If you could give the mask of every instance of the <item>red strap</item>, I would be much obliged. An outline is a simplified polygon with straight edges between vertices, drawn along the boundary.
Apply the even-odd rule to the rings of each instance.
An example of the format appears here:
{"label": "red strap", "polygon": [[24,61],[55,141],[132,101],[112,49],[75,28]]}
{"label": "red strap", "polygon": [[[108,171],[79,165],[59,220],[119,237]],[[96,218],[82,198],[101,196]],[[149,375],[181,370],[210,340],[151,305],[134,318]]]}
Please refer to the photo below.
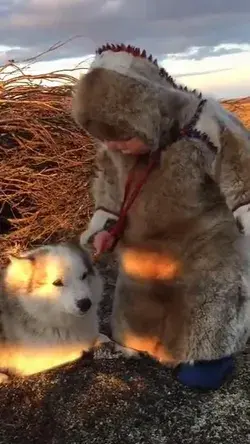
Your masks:
{"label": "red strap", "polygon": [[129,210],[131,207],[142,188],[148,177],[148,176],[155,165],[155,159],[152,158],[148,164],[146,169],[140,180],[136,183],[135,183],[133,188],[134,177],[136,172],[137,163],[134,167],[130,172],[128,176],[126,184],[125,189],[124,197],[119,216],[118,220],[111,230],[110,233],[114,238],[118,238],[122,233],[125,227],[126,218]]}
{"label": "red strap", "polygon": [[[151,157],[147,166],[138,182],[134,184],[134,188],[132,188],[137,170],[138,161],[130,171],[126,182],[124,196],[119,215],[119,217],[116,223],[109,232],[114,240],[114,245],[116,244],[124,230],[126,222],[126,219],[128,212],[135,200],[147,179],[149,175],[155,166],[159,158],[159,153],[157,152]],[[103,247],[98,255],[98,256],[107,250],[105,242],[104,243]]]}

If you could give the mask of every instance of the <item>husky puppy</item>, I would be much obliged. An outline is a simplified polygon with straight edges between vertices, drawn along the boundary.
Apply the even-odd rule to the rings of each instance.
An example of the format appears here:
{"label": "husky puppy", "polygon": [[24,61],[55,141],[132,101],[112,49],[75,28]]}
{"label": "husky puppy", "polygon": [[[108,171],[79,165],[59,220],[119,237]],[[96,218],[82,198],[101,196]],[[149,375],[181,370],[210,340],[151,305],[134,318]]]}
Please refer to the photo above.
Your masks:
{"label": "husky puppy", "polygon": [[16,374],[22,376],[31,375],[76,359],[92,347],[108,340],[105,336],[99,334],[97,311],[103,288],[102,280],[92,263],[87,251],[76,245],[62,244],[44,246],[27,252],[18,257],[11,256],[9,265],[1,272],[0,281],[0,377],[1,382],[8,379],[8,374]]}

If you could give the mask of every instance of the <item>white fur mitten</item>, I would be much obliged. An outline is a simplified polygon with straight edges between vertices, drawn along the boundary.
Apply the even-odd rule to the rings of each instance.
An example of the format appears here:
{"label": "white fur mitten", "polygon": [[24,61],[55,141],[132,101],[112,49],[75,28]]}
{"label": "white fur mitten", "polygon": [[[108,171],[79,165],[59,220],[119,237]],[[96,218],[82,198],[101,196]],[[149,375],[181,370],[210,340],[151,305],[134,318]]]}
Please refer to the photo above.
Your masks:
{"label": "white fur mitten", "polygon": [[98,208],[93,215],[88,227],[81,235],[80,238],[80,243],[83,247],[85,245],[92,240],[93,236],[99,232],[103,230],[107,230],[118,220],[118,216],[113,213],[108,211],[108,210],[102,208]]}
{"label": "white fur mitten", "polygon": [[233,214],[238,225],[240,230],[241,231],[246,235],[250,235],[250,204],[246,204],[236,209]]}

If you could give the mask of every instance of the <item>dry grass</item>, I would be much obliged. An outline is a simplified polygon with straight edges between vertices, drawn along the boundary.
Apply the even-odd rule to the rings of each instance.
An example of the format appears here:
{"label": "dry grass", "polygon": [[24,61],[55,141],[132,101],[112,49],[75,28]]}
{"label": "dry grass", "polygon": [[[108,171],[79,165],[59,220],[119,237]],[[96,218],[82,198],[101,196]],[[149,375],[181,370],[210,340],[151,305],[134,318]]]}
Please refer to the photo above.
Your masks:
{"label": "dry grass", "polygon": [[250,129],[250,97],[246,97],[246,98],[235,100],[228,100],[224,102],[223,103],[223,104],[227,109],[236,114],[249,129]]}
{"label": "dry grass", "polygon": [[[93,159],[94,153],[91,141],[74,123],[70,115],[71,89],[75,79],[61,74],[50,74],[46,76],[32,76],[26,77],[21,73],[13,79],[0,82],[0,215],[7,217],[11,225],[11,231],[1,236],[0,240],[1,252],[0,262],[4,263],[6,257],[9,252],[50,241],[58,240],[73,236],[82,230],[91,210],[91,203],[88,191],[88,187],[93,166]],[[40,77],[47,80],[57,80],[67,81],[68,86],[46,87],[36,83]],[[2,231],[7,231],[6,219],[0,219]]]}
{"label": "dry grass", "polygon": [[[0,215],[0,245],[1,249],[0,264],[5,262],[8,254],[31,246],[72,237],[83,229],[92,211],[92,204],[88,191],[93,168],[94,152],[91,140],[74,123],[71,117],[71,90],[76,78],[60,73],[54,73],[38,76],[26,76],[13,64],[15,75],[10,79],[4,76],[4,70],[10,67],[2,67],[0,85]],[[224,105],[236,112],[249,127],[250,125],[250,100],[238,102],[229,101]],[[38,83],[40,79],[50,81],[62,81],[64,86],[47,87]]]}

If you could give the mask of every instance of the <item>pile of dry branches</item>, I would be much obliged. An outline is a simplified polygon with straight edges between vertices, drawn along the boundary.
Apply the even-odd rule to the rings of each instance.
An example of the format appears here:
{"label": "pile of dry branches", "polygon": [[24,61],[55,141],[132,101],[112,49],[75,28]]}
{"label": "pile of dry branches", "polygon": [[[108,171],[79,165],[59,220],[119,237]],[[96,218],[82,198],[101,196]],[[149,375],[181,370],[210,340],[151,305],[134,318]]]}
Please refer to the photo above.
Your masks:
{"label": "pile of dry branches", "polygon": [[[0,263],[4,263],[8,253],[46,242],[64,239],[73,236],[83,229],[92,209],[91,201],[88,192],[89,184],[93,168],[94,151],[91,140],[75,125],[72,119],[70,106],[71,100],[71,91],[75,78],[68,75],[55,73],[39,76],[27,76],[21,72],[0,82]],[[49,81],[58,80],[64,82],[64,86],[45,86],[38,83],[40,79]],[[3,74],[4,67],[0,73]]]}

